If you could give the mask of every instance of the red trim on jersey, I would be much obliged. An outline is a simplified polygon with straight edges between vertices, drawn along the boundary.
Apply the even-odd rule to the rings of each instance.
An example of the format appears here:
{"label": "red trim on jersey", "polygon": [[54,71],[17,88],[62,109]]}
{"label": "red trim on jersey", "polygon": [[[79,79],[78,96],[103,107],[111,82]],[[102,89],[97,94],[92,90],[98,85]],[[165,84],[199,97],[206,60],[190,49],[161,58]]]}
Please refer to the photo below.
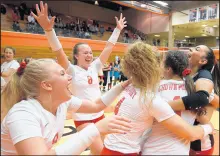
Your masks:
{"label": "red trim on jersey", "polygon": [[74,120],[75,126],[76,128],[81,125],[87,123],[95,123],[105,118],[104,114],[98,118],[91,120],[75,121]]}
{"label": "red trim on jersey", "polygon": [[200,156],[212,155],[214,150],[214,145],[211,149],[203,151],[195,151],[191,149],[190,150],[189,156],[190,154],[190,156],[195,155],[202,155]]}
{"label": "red trim on jersey", "polygon": [[133,156],[137,156],[140,154],[136,153],[128,153],[126,154],[119,152],[108,149],[107,149],[105,146],[102,150],[100,155],[110,155],[108,156],[113,155],[124,155]]}

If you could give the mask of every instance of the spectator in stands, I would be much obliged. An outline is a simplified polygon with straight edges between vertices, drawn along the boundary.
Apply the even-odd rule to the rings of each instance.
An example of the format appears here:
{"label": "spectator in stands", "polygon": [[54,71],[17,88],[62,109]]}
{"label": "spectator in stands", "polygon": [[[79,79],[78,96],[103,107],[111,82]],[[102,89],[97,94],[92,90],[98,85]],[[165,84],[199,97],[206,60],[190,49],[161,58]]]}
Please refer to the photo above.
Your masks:
{"label": "spectator in stands", "polygon": [[90,39],[91,39],[90,33],[87,31],[85,33],[85,38]]}
{"label": "spectator in stands", "polygon": [[25,11],[22,5],[19,6],[20,20],[24,20]]}
{"label": "spectator in stands", "polygon": [[112,86],[112,78],[114,74],[114,62],[110,63],[110,71],[109,72],[110,80],[108,84],[108,90],[110,90]]}
{"label": "spectator in stands", "polygon": [[128,36],[128,31],[126,29],[124,32],[123,40],[124,38],[124,43],[128,43],[129,35]]}
{"label": "spectator in stands", "polygon": [[99,30],[100,32],[100,36],[101,38],[104,34],[105,30],[103,25],[102,24]]}
{"label": "spectator in stands", "polygon": [[28,24],[33,25],[37,24],[36,23],[34,18],[31,13],[30,13],[28,17]]}
{"label": "spectator in stands", "polygon": [[1,14],[4,14],[5,16],[6,12],[6,8],[4,4],[1,4]]}
{"label": "spectator in stands", "polygon": [[14,61],[15,49],[11,47],[7,47],[4,49],[4,53],[5,61],[2,65],[1,63],[1,76],[6,82],[6,84],[9,80],[11,76],[16,71],[19,66],[19,64],[15,59]]}
{"label": "spectator in stands", "polygon": [[20,17],[19,16],[19,10],[17,6],[16,6],[13,8],[11,13],[13,22],[18,22],[18,21]]}
{"label": "spectator in stands", "polygon": [[22,32],[22,30],[21,29],[18,21],[16,22],[14,21],[12,25],[12,29],[17,32],[17,31]]}
{"label": "spectator in stands", "polygon": [[114,84],[112,85],[116,85],[117,81],[119,80],[120,74],[120,66],[118,61],[115,61],[114,70]]}

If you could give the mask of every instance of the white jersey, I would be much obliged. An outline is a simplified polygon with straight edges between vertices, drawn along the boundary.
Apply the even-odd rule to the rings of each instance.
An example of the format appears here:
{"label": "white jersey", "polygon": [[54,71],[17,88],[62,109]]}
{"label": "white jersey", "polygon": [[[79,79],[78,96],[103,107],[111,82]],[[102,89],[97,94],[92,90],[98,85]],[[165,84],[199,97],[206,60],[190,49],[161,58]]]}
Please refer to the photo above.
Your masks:
{"label": "white jersey", "polygon": [[55,116],[51,113],[44,109],[42,106],[37,100],[33,99],[24,100],[16,104],[11,108],[1,124],[1,155],[17,155],[16,149],[15,149],[14,145],[19,142],[32,137],[40,137],[44,138],[46,144],[49,150],[62,136],[64,128],[64,123],[66,116],[67,109],[70,109],[75,112],[79,109],[83,101],[75,97],[72,97],[71,100],[65,103],[61,104],[58,108]]}
{"label": "white jersey", "polygon": [[[142,148],[142,154],[145,155],[189,155],[190,145],[190,141],[183,138],[179,137],[165,128],[164,126],[156,121],[155,120],[152,128],[152,132],[148,138],[146,140]],[[170,101],[178,99],[184,96],[187,96],[187,91],[186,93],[184,81],[168,80],[162,80],[158,89],[158,94],[164,99],[168,101]],[[179,112],[175,112],[179,115],[187,122],[191,125],[193,125],[194,121],[195,121],[196,115],[190,111],[183,111]]]}
{"label": "white jersey", "polygon": [[[1,66],[1,73],[4,72],[8,71],[10,68],[13,69],[17,70],[18,69],[20,65],[19,64],[16,60],[13,60],[9,62],[4,62]],[[6,82],[7,83],[9,79],[10,78],[5,78],[4,76],[4,79]]]}
{"label": "white jersey", "polygon": [[[102,69],[102,64],[99,58],[96,59],[96,60],[91,63],[90,67],[86,70],[76,65],[73,65],[69,63],[69,66],[67,70],[67,73],[73,76],[72,81],[72,87],[73,95],[81,99],[87,99],[93,101],[94,101],[100,97],[101,96],[101,92],[99,86],[98,72]],[[104,114],[104,111],[102,111],[98,113],[85,114],[83,113],[77,113],[73,115],[73,119],[77,121],[90,120],[96,119]]]}
{"label": "white jersey", "polygon": [[131,120],[132,122],[132,130],[129,132],[125,134],[111,134],[107,135],[104,141],[104,143],[105,147],[111,150],[120,152],[125,154],[128,153],[139,153],[141,149],[141,145],[142,137],[148,134],[151,130],[153,122],[153,119],[156,118],[158,122],[160,122],[167,119],[171,117],[175,114],[171,107],[163,100],[159,97],[155,96],[152,102],[150,101],[152,94],[149,93],[144,104],[143,97],[140,101],[140,90],[136,88],[135,88],[131,85],[129,85],[120,95],[119,101],[117,105],[116,104],[115,114],[125,117]]}

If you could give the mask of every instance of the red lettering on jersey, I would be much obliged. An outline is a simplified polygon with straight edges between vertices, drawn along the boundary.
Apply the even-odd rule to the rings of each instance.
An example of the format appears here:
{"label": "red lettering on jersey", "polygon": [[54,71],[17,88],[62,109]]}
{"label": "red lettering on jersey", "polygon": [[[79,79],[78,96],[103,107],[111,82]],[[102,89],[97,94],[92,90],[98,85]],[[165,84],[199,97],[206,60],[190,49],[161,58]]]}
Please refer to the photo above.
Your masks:
{"label": "red lettering on jersey", "polygon": [[173,84],[169,84],[169,90],[172,90],[173,86]]}
{"label": "red lettering on jersey", "polygon": [[123,98],[121,98],[118,102],[115,107],[114,113],[116,114],[114,115],[117,115],[122,102],[126,99],[125,98],[124,96]]}
{"label": "red lettering on jersey", "polygon": [[93,81],[91,76],[87,76],[88,80],[88,84],[92,84]]}
{"label": "red lettering on jersey", "polygon": [[136,92],[135,88],[131,87],[127,87],[125,90],[130,96],[132,99],[133,99],[136,94]]}
{"label": "red lettering on jersey", "polygon": [[57,142],[58,138],[58,134],[57,132],[53,139],[52,144],[55,144]]}
{"label": "red lettering on jersey", "polygon": [[[180,96],[176,96],[172,99],[175,100],[181,99],[180,98]],[[175,111],[176,114],[180,116],[181,116],[181,111]]]}

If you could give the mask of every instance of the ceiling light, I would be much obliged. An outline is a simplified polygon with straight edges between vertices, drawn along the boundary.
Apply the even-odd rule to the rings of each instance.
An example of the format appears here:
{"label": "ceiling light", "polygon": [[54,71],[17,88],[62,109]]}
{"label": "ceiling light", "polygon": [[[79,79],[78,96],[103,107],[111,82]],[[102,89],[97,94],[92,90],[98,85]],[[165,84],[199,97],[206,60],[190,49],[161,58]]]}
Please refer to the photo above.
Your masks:
{"label": "ceiling light", "polygon": [[95,5],[99,5],[98,1],[96,0],[95,3]]}
{"label": "ceiling light", "polygon": [[218,25],[214,25],[213,27],[218,27]]}
{"label": "ceiling light", "polygon": [[185,39],[181,41],[187,41]]}
{"label": "ceiling light", "polygon": [[160,37],[160,35],[153,35],[156,37]]}
{"label": "ceiling light", "polygon": [[141,7],[144,8],[148,5],[145,4],[141,4]]}
{"label": "ceiling light", "polygon": [[202,34],[202,36],[208,36],[206,34]]}
{"label": "ceiling light", "polygon": [[168,4],[166,2],[160,1],[152,1],[163,6],[167,6]]}
{"label": "ceiling light", "polygon": [[186,36],[184,37],[189,38],[191,36]]}
{"label": "ceiling light", "polygon": [[206,27],[208,25],[203,25],[201,26]]}

